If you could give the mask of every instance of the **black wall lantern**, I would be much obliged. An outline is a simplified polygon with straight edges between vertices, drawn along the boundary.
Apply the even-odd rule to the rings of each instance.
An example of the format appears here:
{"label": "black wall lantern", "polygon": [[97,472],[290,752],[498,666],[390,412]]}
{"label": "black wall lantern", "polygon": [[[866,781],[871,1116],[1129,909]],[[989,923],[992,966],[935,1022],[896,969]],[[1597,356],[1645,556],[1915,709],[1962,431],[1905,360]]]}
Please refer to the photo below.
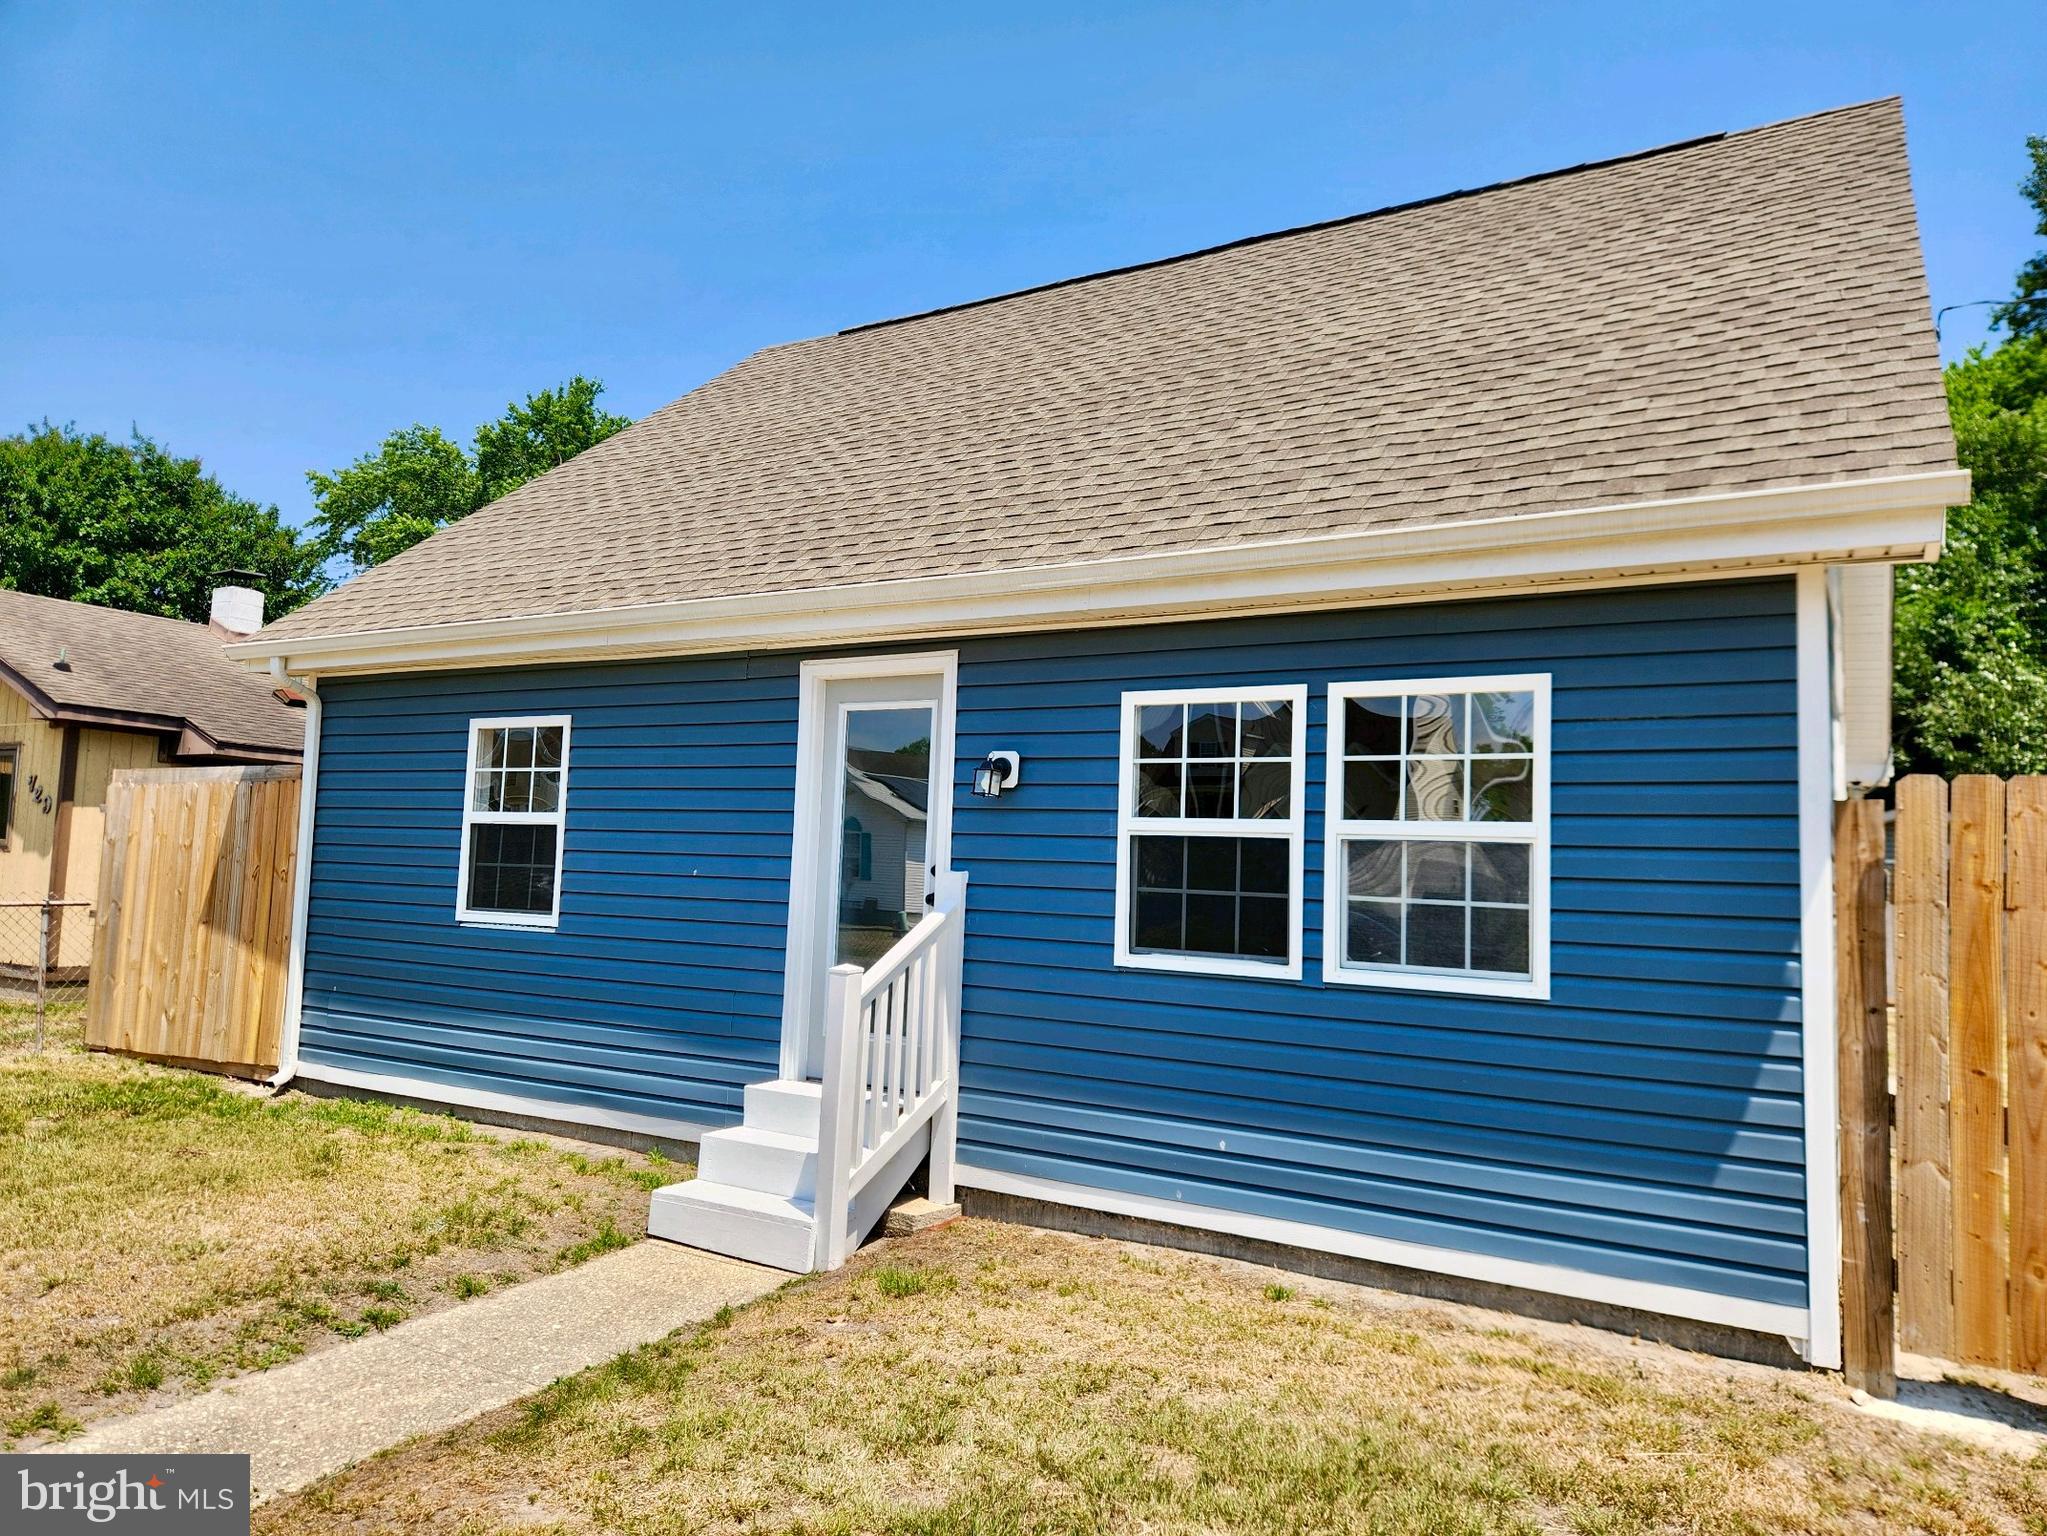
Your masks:
{"label": "black wall lantern", "polygon": [[988,798],[997,798],[1006,790],[1017,786],[1020,774],[1020,755],[1011,751],[997,751],[990,753],[974,772],[972,789],[975,795]]}

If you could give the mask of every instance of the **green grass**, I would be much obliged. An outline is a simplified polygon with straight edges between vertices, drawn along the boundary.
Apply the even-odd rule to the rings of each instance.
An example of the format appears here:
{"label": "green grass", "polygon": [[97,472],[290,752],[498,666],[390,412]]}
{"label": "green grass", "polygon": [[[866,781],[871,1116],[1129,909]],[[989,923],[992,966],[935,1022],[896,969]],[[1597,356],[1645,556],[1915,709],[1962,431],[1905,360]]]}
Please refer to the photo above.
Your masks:
{"label": "green grass", "polygon": [[647,1188],[687,1176],[688,1169],[631,1153],[597,1155],[571,1143],[506,1137],[452,1118],[373,1101],[268,1095],[222,1079],[80,1050],[77,1018],[62,1019],[44,1053],[27,1051],[20,1010],[0,1009],[0,1317],[0,1443],[42,1439],[162,1393],[197,1391],[235,1373],[265,1368],[630,1243],[643,1228]]}
{"label": "green grass", "polygon": [[955,1288],[958,1279],[950,1273],[882,1264],[871,1272],[876,1288],[883,1297],[900,1300],[934,1290],[942,1292]]}
{"label": "green grass", "polygon": [[626,1247],[637,1240],[637,1236],[619,1229],[608,1214],[596,1232],[577,1242],[563,1246],[556,1254],[555,1263],[558,1268],[575,1267],[599,1255]]}
{"label": "green grass", "polygon": [[1649,1533],[2047,1532],[2047,1468],[1900,1431],[1853,1412],[1837,1378],[1732,1364],[1583,1330],[1553,1328],[1308,1280],[1283,1285],[1247,1266],[968,1221],[860,1258],[835,1275],[794,1280],[758,1303],[556,1383],[524,1402],[446,1436],[420,1441],[256,1512],[266,1536],[352,1531],[485,1532],[534,1525],[565,1532],[1003,1533],[1146,1532],[1158,1536],[1383,1533],[1645,1536]]}

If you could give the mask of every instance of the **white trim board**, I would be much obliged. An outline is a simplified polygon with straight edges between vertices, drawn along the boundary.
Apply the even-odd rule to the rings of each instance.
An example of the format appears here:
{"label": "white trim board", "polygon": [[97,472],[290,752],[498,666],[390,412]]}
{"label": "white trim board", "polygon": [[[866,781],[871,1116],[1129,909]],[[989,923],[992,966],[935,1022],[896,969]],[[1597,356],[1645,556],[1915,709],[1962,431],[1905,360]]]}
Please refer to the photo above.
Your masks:
{"label": "white trim board", "polygon": [[1968,501],[1969,475],[1958,469],[1427,524],[1080,562],[555,614],[526,615],[297,638],[262,632],[225,649],[229,658],[256,665],[286,655],[296,670],[325,673],[390,671],[925,640],[950,635],[1111,625],[1301,608],[1476,597],[1673,575],[1758,574],[1811,564],[1925,560],[1938,556],[1947,507]]}
{"label": "white trim board", "polygon": [[379,1094],[646,1135],[674,1141],[697,1142],[715,1126],[635,1114],[443,1084],[432,1081],[389,1074],[369,1073],[327,1065],[300,1063],[296,1072],[297,1078]]}
{"label": "white trim board", "polygon": [[1562,1267],[1415,1244],[1279,1219],[1094,1188],[961,1164],[954,1171],[958,1186],[1236,1236],[1482,1282],[1802,1340],[1806,1334],[1808,1315],[1804,1309],[1647,1282],[1627,1280]]}
{"label": "white trim board", "polygon": [[824,759],[831,740],[825,709],[830,682],[935,676],[939,681],[938,713],[932,746],[933,772],[944,803],[928,807],[926,860],[943,874],[950,870],[950,820],[956,762],[955,736],[958,652],[945,650],[872,656],[832,657],[803,661],[799,670],[798,720],[779,1074],[784,1079],[803,1080],[807,1068],[803,1012],[815,980],[820,918],[817,897],[838,887],[816,867],[823,819],[837,802],[840,788]]}
{"label": "white trim board", "polygon": [[1840,1258],[1837,1037],[1833,873],[1834,731],[1831,617],[1826,572],[1814,568],[1797,577],[1795,624],[1799,841],[1801,893],[1800,953],[1802,1066],[1809,1301],[1812,1319],[1805,1358],[1816,1367],[1836,1370],[1841,1364]]}
{"label": "white trim board", "polygon": [[[1196,686],[1126,691],[1120,695],[1120,709],[1113,962],[1116,967],[1180,974],[1297,981],[1302,975],[1308,687],[1300,682],[1214,688]],[[1140,835],[1227,838],[1266,837],[1287,842],[1289,851],[1288,954],[1284,963],[1205,954],[1135,950],[1130,941],[1135,882],[1133,840]],[[1169,704],[1237,703],[1284,699],[1292,711],[1290,814],[1285,822],[1234,818],[1142,818],[1135,809],[1137,722],[1144,707]]]}
{"label": "white trim board", "polygon": [[[556,931],[560,924],[570,771],[572,715],[563,713],[542,715],[483,716],[469,718],[460,814],[461,822],[454,914],[457,925],[468,927],[513,928],[531,931]],[[469,906],[473,833],[478,825],[549,825],[555,829],[555,851],[551,909],[546,914]],[[476,748],[481,732],[528,729],[557,729],[562,733],[556,804],[550,811],[482,811],[474,804],[474,784],[478,769]]]}
{"label": "white trim board", "polygon": [[295,681],[304,695],[305,719],[287,960],[286,986],[280,1030],[278,1070],[267,1080],[274,1085],[288,1084],[297,1071],[301,1028],[315,822],[324,708],[315,677],[288,679],[282,661],[273,662],[271,670],[279,682]]}
{"label": "white trim board", "polygon": [[[1548,1001],[1551,988],[1551,672],[1539,673],[1340,682],[1328,685],[1325,721],[1323,904],[1323,980],[1329,984]],[[1517,842],[1530,849],[1530,975],[1525,979],[1382,965],[1352,965],[1345,958],[1349,897],[1344,842],[1373,838],[1416,842],[1434,840]],[[1494,822],[1354,821],[1343,816],[1348,743],[1345,704],[1353,698],[1525,691],[1533,694],[1532,815],[1527,823]]]}

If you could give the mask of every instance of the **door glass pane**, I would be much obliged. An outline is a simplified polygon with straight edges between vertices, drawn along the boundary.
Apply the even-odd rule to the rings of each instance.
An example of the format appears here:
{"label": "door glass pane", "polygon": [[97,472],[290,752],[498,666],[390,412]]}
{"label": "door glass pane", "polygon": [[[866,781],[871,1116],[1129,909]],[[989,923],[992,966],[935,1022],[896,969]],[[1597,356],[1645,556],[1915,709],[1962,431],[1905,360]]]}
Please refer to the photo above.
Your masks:
{"label": "door glass pane", "polygon": [[928,706],[853,708],[847,714],[843,770],[842,856],[837,862],[837,915],[832,962],[870,966],[924,915],[928,858],[926,833],[931,790],[931,745],[935,712]]}

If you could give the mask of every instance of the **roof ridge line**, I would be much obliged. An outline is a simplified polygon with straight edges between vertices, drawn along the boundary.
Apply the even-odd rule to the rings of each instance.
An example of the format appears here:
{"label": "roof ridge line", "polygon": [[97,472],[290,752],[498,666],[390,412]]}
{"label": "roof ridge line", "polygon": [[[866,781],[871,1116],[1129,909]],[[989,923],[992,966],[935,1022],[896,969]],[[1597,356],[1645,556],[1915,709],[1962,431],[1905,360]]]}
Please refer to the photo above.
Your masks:
{"label": "roof ridge line", "polygon": [[996,294],[841,328],[832,334],[845,337],[977,308],[1121,275],[1156,269],[1280,239],[1321,231],[1692,149],[1902,99],[1892,94],[1738,129],[1700,135],[1639,150],[1303,224],[1241,237],[1213,245],[1054,280]]}

